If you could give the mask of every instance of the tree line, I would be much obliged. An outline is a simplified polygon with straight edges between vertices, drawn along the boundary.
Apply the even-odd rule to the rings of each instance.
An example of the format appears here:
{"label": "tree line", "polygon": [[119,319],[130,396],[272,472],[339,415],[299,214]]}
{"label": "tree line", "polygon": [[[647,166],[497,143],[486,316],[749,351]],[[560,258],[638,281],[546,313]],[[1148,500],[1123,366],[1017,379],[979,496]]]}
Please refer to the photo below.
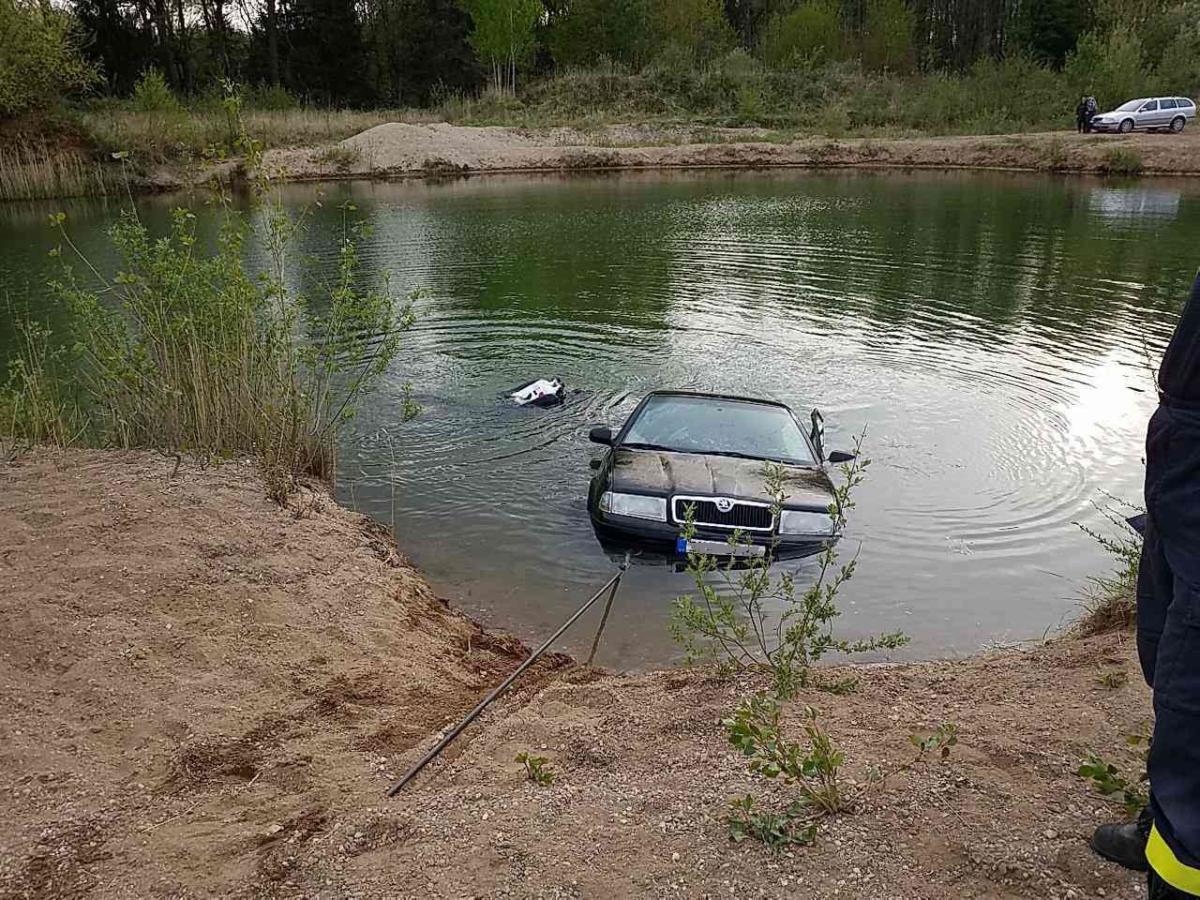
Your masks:
{"label": "tree line", "polygon": [[1172,69],[1189,85],[1200,84],[1200,2],[1149,0],[64,0],[0,0],[0,112],[20,110],[22,93],[84,92],[127,97],[147,72],[157,72],[176,95],[188,96],[210,91],[226,80],[257,86],[286,102],[289,97],[319,105],[358,106],[425,105],[486,89],[509,95],[526,81],[587,67],[638,71],[650,65],[703,69],[739,54],[779,71],[846,63],[882,73],[964,73],[980,62],[1020,58],[1054,70],[1091,58],[1106,68],[1125,66],[1135,73]]}

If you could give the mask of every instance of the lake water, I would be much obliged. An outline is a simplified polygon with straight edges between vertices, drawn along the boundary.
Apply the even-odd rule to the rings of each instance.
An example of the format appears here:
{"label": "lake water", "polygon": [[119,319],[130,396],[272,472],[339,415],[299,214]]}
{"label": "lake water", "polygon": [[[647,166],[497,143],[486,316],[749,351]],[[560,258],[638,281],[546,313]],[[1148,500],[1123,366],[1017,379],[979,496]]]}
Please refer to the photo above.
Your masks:
{"label": "lake water", "polygon": [[[394,525],[400,545],[445,596],[483,620],[532,640],[548,632],[615,569],[593,538],[585,507],[593,424],[619,425],[646,391],[666,387],[762,395],[826,413],[831,448],[848,447],[863,428],[872,461],[844,547],[860,553],[858,573],[844,591],[841,630],[848,636],[901,629],[914,638],[906,656],[964,655],[987,643],[1035,638],[1072,616],[1086,579],[1111,563],[1074,522],[1105,527],[1094,506],[1105,494],[1139,500],[1145,423],[1155,403],[1147,361],[1165,346],[1200,259],[1200,187],[1184,181],[1107,182],[996,174],[813,173],[779,172],[558,178],[493,177],[448,182],[288,186],[284,202],[313,212],[301,249],[318,272],[333,267],[343,199],[375,227],[360,249],[368,272],[389,271],[397,293],[420,286],[419,318],[400,359],[345,435],[337,488],[341,500]],[[46,299],[48,212],[66,210],[76,241],[105,266],[102,226],[118,213],[114,203],[66,201],[0,206],[0,294],[63,327],[63,315]],[[669,662],[677,654],[666,629],[671,599],[689,587],[686,574],[635,566],[614,609],[599,662],[626,669]],[[555,374],[581,393],[553,411],[513,408],[504,392],[525,380]],[[425,412],[409,424],[398,421],[403,384],[410,381]],[[139,200],[144,219],[164,224],[176,197]],[[583,652],[591,641],[587,621],[563,648]],[[0,321],[0,358],[12,350],[6,311]]]}

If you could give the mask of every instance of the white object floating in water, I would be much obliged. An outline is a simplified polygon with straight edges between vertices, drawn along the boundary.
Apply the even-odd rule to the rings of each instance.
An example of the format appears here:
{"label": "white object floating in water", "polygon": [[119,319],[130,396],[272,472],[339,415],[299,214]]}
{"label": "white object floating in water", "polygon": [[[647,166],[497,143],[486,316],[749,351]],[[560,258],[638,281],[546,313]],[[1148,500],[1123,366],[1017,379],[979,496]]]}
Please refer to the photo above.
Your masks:
{"label": "white object floating in water", "polygon": [[510,396],[517,405],[553,406],[563,402],[565,391],[563,383],[557,378],[551,379],[539,379],[519,387]]}

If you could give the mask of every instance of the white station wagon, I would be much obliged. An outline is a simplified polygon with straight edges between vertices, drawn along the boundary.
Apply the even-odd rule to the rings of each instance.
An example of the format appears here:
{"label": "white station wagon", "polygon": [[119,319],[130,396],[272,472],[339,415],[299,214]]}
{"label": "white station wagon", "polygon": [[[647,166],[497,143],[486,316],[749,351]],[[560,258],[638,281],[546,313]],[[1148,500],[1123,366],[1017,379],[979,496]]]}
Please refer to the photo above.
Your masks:
{"label": "white station wagon", "polygon": [[1197,107],[1193,100],[1181,97],[1158,97],[1131,100],[1111,111],[1098,115],[1091,120],[1092,130],[1112,132],[1129,133],[1135,130],[1150,130],[1165,129],[1177,133],[1182,132],[1188,122],[1196,117]]}

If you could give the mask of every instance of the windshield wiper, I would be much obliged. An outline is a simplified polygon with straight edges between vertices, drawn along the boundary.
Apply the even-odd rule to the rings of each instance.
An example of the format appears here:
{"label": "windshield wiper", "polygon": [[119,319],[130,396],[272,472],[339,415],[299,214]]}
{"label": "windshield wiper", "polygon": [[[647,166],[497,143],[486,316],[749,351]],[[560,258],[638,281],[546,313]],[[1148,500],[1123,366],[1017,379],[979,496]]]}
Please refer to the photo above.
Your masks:
{"label": "windshield wiper", "polygon": [[813,466],[812,462],[803,461],[780,457],[770,457],[755,455],[733,451],[705,451],[705,455],[728,457],[740,459],[753,460],[795,466]]}
{"label": "windshield wiper", "polygon": [[687,452],[685,451],[680,451],[674,448],[647,442],[624,442],[619,445],[619,449],[629,449],[644,450],[666,452]]}

